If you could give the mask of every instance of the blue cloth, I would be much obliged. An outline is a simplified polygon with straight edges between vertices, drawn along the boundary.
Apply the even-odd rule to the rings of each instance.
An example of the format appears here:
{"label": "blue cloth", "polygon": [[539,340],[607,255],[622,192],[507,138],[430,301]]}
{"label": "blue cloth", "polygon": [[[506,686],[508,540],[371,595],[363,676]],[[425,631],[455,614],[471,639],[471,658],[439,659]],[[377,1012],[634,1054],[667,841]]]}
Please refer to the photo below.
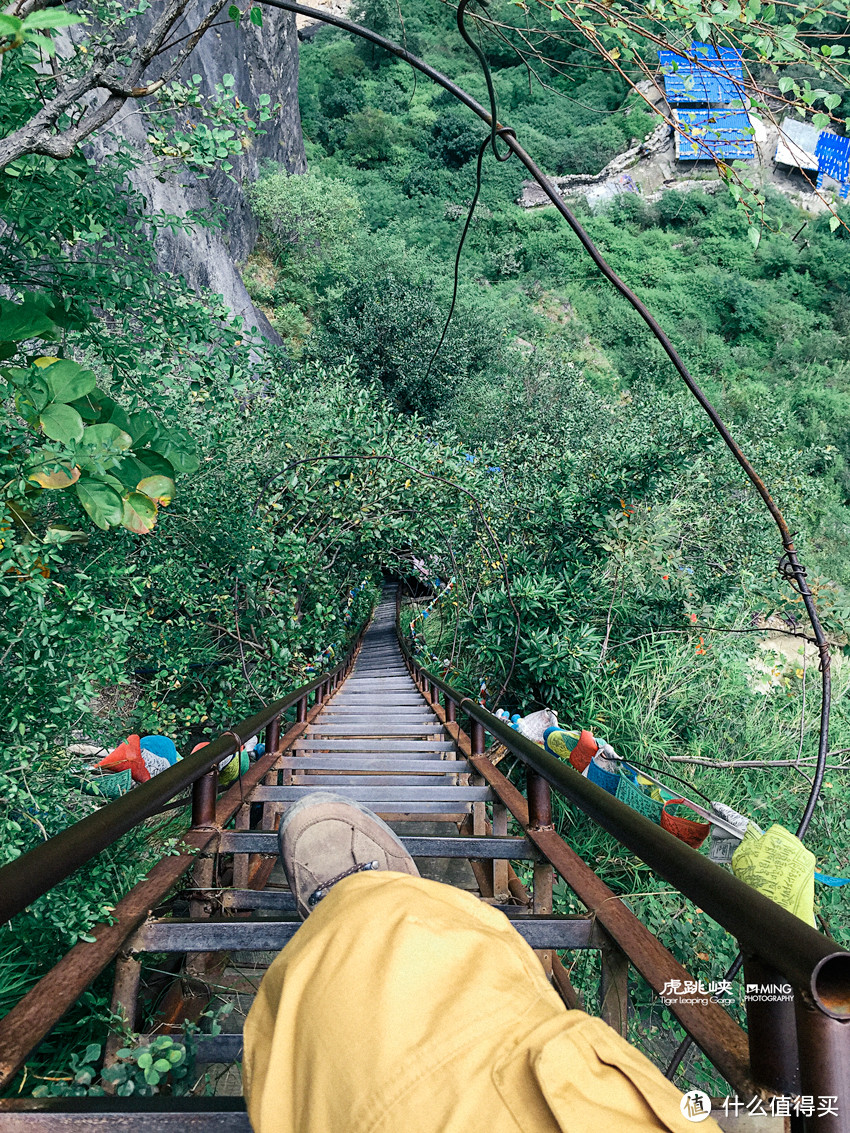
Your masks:
{"label": "blue cloth", "polygon": [[180,758],[172,739],[162,735],[150,735],[141,737],[140,745],[142,749],[146,750],[161,758],[165,759],[169,765],[175,764]]}
{"label": "blue cloth", "polygon": [[620,779],[619,773],[612,773],[607,771],[599,765],[594,757],[588,767],[587,772],[587,778],[591,781],[602,787],[609,793],[616,795],[617,790]]}
{"label": "blue cloth", "polygon": [[831,887],[837,887],[850,884],[850,878],[839,878],[825,875],[815,871],[814,875],[816,880]]}

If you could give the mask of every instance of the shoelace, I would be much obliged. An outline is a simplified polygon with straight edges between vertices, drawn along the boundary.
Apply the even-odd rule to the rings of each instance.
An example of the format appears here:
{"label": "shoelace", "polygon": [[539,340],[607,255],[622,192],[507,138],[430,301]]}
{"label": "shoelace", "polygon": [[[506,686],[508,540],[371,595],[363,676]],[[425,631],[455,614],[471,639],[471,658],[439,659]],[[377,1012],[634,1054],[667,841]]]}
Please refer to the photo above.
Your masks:
{"label": "shoelace", "polygon": [[359,872],[366,871],[377,870],[379,866],[378,860],[357,864],[329,880],[313,892],[308,899],[307,904],[312,909],[321,899],[325,897],[332,886],[343,879]]}

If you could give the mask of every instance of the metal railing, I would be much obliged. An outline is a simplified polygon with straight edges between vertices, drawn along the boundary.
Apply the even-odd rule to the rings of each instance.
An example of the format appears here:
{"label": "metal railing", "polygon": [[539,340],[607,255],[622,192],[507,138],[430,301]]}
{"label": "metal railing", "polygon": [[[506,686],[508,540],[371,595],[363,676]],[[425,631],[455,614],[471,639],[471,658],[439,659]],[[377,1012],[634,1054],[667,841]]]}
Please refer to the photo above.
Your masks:
{"label": "metal railing", "polygon": [[192,787],[192,826],[202,825],[211,820],[215,805],[218,766],[225,758],[236,753],[251,738],[265,731],[266,751],[275,751],[279,738],[281,716],[295,704],[306,711],[308,698],[315,693],[316,703],[321,703],[344,676],[362,635],[363,630],[335,669],[267,706],[253,716],[235,725],[203,748],[81,820],[0,869],[0,924],[5,923],[143,821],[159,812],[164,805],[188,788]]}
{"label": "metal railing", "polygon": [[[755,998],[746,1000],[749,1075],[756,1086],[769,1093],[839,1097],[845,1111],[850,1104],[850,952],[589,780],[423,666],[413,654],[398,625],[399,640],[409,669],[426,698],[451,727],[461,712],[469,718],[469,760],[512,811],[527,835],[569,885],[578,877],[571,850],[553,830],[549,795],[550,787],[602,827],[734,937],[744,957],[744,981],[761,985],[791,985],[794,1001],[760,1002]],[[658,991],[661,982],[650,958],[640,953],[643,934],[611,917],[611,908],[593,910],[631,961]],[[517,791],[485,756],[487,733],[521,761],[527,772],[528,818],[508,793]],[[721,1043],[694,1033],[695,1041],[728,1078],[730,1064]],[[833,1125],[831,1117],[819,1120],[817,1129],[850,1129],[850,1113],[844,1111]],[[690,1034],[695,1015],[677,1010],[673,1000],[668,1005]]]}
{"label": "metal railing", "polygon": [[[86,941],[76,944],[0,1021],[0,1088],[8,1084],[27,1057],[86,988],[120,952],[129,937],[168,894],[218,836],[222,827],[245,807],[252,789],[269,773],[280,754],[294,742],[327,699],[348,675],[370,618],[365,623],[336,667],[230,728],[210,744],[18,858],[0,868],[0,923],[9,920],[120,838],[160,810],[164,804],[191,786],[191,826],[182,837],[182,849],[160,860],[116,905],[110,922],[93,926]],[[266,753],[223,794],[218,794],[218,767],[223,759],[238,752],[246,741],[264,731]],[[295,705],[296,719],[281,736],[283,714]]]}

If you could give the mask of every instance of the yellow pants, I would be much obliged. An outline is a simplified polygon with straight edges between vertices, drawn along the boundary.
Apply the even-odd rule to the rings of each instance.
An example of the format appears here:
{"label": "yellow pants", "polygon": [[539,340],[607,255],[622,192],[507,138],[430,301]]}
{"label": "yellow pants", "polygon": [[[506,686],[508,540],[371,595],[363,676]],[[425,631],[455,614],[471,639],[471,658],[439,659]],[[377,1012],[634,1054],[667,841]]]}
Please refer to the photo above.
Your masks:
{"label": "yellow pants", "polygon": [[[570,1133],[666,1130],[688,1133],[696,1127],[680,1113],[680,1094],[647,1059],[599,1019],[565,1009],[534,954],[501,912],[450,886],[393,872],[355,874],[334,886],[267,971],[245,1024],[244,1090],[254,1133]],[[698,1127],[720,1133],[710,1117]]]}

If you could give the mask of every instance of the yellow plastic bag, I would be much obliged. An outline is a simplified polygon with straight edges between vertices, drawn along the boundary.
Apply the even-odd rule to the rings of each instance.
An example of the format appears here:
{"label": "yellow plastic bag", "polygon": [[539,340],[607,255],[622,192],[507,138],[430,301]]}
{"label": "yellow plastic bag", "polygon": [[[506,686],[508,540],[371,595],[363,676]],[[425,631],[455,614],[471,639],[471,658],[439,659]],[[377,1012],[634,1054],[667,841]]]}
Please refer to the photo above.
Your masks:
{"label": "yellow plastic bag", "polygon": [[763,833],[758,832],[758,827],[750,823],[740,844],[733,854],[731,863],[734,875],[809,924],[814,925],[814,889],[815,855],[804,846],[797,837],[779,824],[773,824]]}

